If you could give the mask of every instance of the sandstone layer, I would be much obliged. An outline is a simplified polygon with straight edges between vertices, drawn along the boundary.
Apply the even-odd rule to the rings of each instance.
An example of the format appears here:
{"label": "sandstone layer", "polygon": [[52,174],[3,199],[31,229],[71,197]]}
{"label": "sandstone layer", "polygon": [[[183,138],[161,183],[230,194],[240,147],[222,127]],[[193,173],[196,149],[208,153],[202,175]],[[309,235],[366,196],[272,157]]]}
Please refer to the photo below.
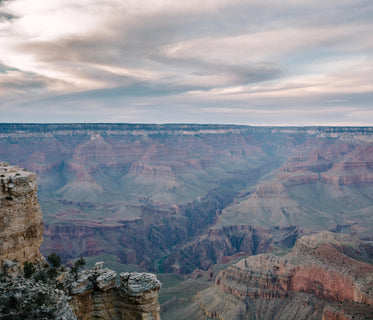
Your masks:
{"label": "sandstone layer", "polygon": [[226,319],[346,319],[353,316],[358,319],[369,319],[373,311],[373,257],[372,253],[373,243],[360,241],[343,234],[324,233],[315,235],[305,236],[299,239],[291,253],[281,257],[270,254],[263,254],[247,258],[219,273],[215,281],[215,286],[199,293],[200,306],[206,315],[213,318]]}
{"label": "sandstone layer", "polygon": [[5,163],[0,163],[0,179],[1,183],[0,188],[0,262],[11,261],[17,261],[21,267],[25,261],[33,262],[37,261],[41,261],[42,257],[39,250],[41,244],[43,240],[43,232],[42,215],[39,203],[37,197],[37,182],[35,174]]}

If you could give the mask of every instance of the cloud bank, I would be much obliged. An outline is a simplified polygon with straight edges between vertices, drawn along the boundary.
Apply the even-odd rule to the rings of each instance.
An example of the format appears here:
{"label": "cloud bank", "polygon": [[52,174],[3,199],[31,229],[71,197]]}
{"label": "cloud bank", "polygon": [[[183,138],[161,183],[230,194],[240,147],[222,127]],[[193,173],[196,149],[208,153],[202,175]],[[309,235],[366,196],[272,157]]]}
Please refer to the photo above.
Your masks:
{"label": "cloud bank", "polygon": [[259,125],[373,125],[373,41],[371,36],[373,29],[373,3],[369,0],[293,1],[221,0],[189,1],[185,3],[168,0],[149,1],[141,0],[85,0],[79,1],[67,0],[43,1],[14,0],[0,2],[0,122],[136,122],[159,123],[171,122],[228,123]]}

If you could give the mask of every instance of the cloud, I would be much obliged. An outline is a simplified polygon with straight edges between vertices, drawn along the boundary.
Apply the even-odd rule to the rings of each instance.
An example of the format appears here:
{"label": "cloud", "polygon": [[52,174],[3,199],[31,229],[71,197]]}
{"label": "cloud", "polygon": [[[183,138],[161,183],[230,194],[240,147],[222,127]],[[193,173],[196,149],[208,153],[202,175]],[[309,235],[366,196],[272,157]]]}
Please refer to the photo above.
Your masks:
{"label": "cloud", "polygon": [[23,101],[31,101],[34,99],[39,99],[40,95],[47,94],[53,89],[57,89],[63,85],[60,80],[45,77],[41,75],[30,72],[25,72],[16,68],[10,67],[0,63],[0,108],[1,106],[4,112],[4,106],[10,106]]}
{"label": "cloud", "polygon": [[227,121],[236,123],[249,122],[244,116],[249,114],[255,123],[283,123],[281,111],[273,118],[271,112],[292,108],[292,119],[300,120],[306,112],[309,121],[320,121],[319,117],[307,111],[318,106],[324,111],[337,112],[335,106],[343,104],[341,124],[353,114],[356,119],[371,101],[372,83],[371,71],[373,42],[370,36],[372,28],[373,3],[367,0],[341,0],[302,2],[270,0],[265,2],[257,0],[221,0],[176,2],[169,0],[144,1],[94,0],[57,0],[52,2],[20,0],[0,1],[0,54],[3,64],[0,68],[0,102],[3,114],[8,113],[11,120],[11,108],[39,115],[47,109],[51,114],[50,119],[60,116],[67,120],[86,121],[82,115],[92,107],[98,117],[92,114],[89,121],[112,121],[116,116],[127,121],[146,122],[168,121],[177,122],[199,122],[203,119],[215,122]]}
{"label": "cloud", "polygon": [[[16,16],[5,12],[0,11],[0,22],[5,22],[10,21],[17,18]],[[0,3],[1,5],[1,1]]]}

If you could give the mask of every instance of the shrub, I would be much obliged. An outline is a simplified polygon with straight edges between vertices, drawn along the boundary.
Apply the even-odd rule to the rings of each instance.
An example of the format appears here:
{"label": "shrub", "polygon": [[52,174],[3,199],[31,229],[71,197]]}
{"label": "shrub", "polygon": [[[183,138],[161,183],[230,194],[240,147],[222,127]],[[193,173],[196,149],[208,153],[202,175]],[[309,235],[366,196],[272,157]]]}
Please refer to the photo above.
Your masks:
{"label": "shrub", "polygon": [[40,270],[34,277],[35,280],[37,281],[41,281],[45,283],[49,282],[48,281],[48,276],[46,271],[42,270]]}
{"label": "shrub", "polygon": [[73,267],[71,268],[71,272],[73,273],[77,273],[81,267],[82,268],[85,264],[85,261],[83,257],[80,258],[75,262]]}
{"label": "shrub", "polygon": [[33,273],[34,273],[36,269],[33,263],[26,261],[24,264],[23,272],[24,270],[24,275],[26,278],[30,278]]}
{"label": "shrub", "polygon": [[50,279],[54,279],[56,277],[57,273],[57,269],[55,268],[50,268],[47,272],[48,275]]}
{"label": "shrub", "polygon": [[60,267],[61,263],[61,257],[54,253],[53,253],[47,257],[48,261],[49,261],[53,268],[57,268]]}

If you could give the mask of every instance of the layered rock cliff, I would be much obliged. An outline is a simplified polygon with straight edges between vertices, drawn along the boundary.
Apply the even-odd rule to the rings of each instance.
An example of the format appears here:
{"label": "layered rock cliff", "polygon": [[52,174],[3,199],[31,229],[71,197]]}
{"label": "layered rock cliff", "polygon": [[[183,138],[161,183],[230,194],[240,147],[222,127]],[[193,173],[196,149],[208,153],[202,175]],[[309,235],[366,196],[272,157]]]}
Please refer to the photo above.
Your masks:
{"label": "layered rock cliff", "polygon": [[369,319],[373,314],[373,267],[372,242],[363,242],[346,235],[329,233],[300,237],[291,253],[282,257],[271,254],[263,254],[247,258],[219,273],[215,281],[215,286],[199,293],[199,303],[205,314],[213,318],[228,319],[348,319],[352,316],[359,319]]}
{"label": "layered rock cliff", "polygon": [[0,261],[3,262],[16,260],[21,267],[25,261],[34,262],[41,261],[42,257],[39,250],[41,244],[43,240],[43,232],[42,215],[39,203],[37,197],[37,182],[35,174],[5,163],[0,163],[0,179],[1,183],[0,188]]}

